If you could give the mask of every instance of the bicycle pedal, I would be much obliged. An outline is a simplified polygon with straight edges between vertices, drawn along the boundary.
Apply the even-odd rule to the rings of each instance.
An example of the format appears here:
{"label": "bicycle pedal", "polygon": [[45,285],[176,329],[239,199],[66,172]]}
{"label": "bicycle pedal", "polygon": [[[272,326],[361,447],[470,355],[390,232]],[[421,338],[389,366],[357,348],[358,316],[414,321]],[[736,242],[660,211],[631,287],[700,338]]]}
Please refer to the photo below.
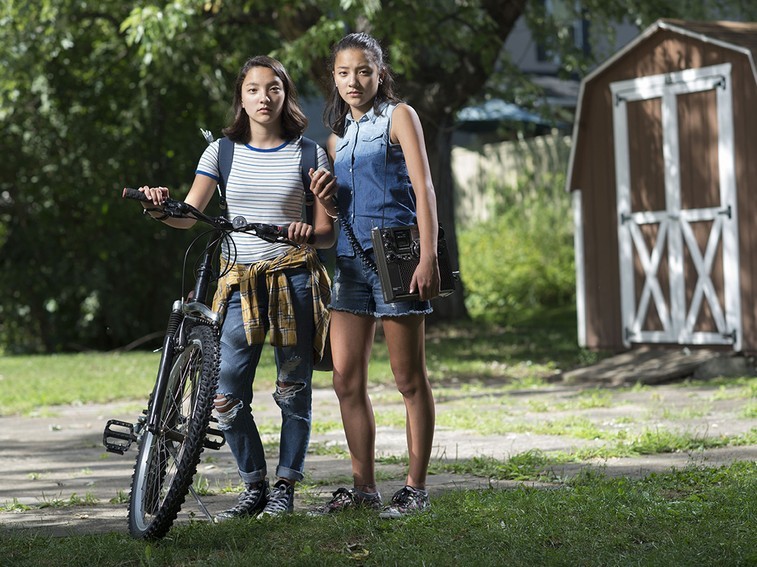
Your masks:
{"label": "bicycle pedal", "polygon": [[111,419],[106,424],[103,434],[103,444],[108,452],[110,452],[123,455],[130,447],[133,442],[137,440],[134,434],[134,428],[133,424],[119,420]]}
{"label": "bicycle pedal", "polygon": [[[206,448],[217,450],[224,446],[225,442],[225,438],[223,432],[209,424],[206,430],[206,436],[203,442],[203,446]],[[210,421],[217,422],[217,419],[212,417]]]}

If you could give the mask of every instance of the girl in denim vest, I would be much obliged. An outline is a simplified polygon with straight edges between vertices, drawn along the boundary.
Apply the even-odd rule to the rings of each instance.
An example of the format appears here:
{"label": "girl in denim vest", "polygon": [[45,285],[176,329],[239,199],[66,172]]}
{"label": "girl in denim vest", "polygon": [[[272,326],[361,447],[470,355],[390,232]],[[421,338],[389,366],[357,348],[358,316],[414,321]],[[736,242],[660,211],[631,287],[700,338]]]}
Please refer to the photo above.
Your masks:
{"label": "girl in denim vest", "polygon": [[[312,189],[332,217],[341,219],[331,304],[331,342],[334,367],[333,383],[338,398],[352,463],[354,487],[337,489],[329,503],[317,509],[316,513],[329,513],[356,506],[366,506],[381,510],[380,517],[393,518],[428,509],[429,503],[426,481],[435,425],[435,406],[425,364],[425,315],[431,312],[429,300],[438,295],[440,282],[436,247],[438,227],[435,196],[420,121],[414,109],[395,98],[392,77],[378,42],[366,33],[346,35],[332,50],[333,89],[324,119],[334,134],[329,141],[329,153],[334,163],[337,189],[316,187]],[[367,388],[369,360],[379,317],[385,335],[395,382],[405,402],[409,466],[405,484],[385,508],[376,485],[374,468],[375,420]],[[410,225],[419,224],[421,257],[411,281],[410,292],[418,294],[419,300],[385,303],[378,275],[361,257],[362,249],[372,258],[371,228]],[[346,232],[347,226],[352,226],[353,239]]]}

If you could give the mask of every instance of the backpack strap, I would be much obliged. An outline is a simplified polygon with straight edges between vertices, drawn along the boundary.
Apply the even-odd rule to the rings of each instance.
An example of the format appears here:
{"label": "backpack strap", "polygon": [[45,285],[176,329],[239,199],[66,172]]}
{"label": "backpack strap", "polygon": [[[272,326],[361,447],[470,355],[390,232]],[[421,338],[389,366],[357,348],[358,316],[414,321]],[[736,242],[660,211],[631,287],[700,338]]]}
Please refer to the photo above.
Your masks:
{"label": "backpack strap", "polygon": [[308,224],[313,225],[313,214],[314,196],[310,189],[310,182],[309,169],[317,169],[317,144],[311,139],[303,136],[301,140],[301,169],[303,188],[305,195],[305,219]]}
{"label": "backpack strap", "polygon": [[[310,182],[309,169],[317,169],[317,144],[311,139],[303,136],[301,143],[301,171],[303,190],[305,194],[306,222],[313,225],[313,212],[314,196],[310,190]],[[234,144],[228,137],[221,137],[219,141],[218,161],[219,165],[219,204],[223,212],[227,211],[226,192],[226,185],[230,172],[233,160]]]}
{"label": "backpack strap", "polygon": [[219,139],[218,163],[219,165],[219,181],[218,185],[219,195],[219,204],[223,215],[225,215],[227,210],[226,193],[226,184],[229,177],[233,159],[234,148],[234,144],[229,138],[225,136]]}

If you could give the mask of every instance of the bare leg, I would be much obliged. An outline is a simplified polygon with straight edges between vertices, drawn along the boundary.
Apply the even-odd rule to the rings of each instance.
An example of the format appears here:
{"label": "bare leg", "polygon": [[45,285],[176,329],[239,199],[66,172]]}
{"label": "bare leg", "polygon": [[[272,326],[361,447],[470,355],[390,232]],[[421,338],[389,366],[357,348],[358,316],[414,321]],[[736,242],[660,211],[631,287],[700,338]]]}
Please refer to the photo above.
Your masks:
{"label": "bare leg", "polygon": [[406,409],[406,426],[409,461],[409,466],[406,484],[416,488],[425,488],[426,479],[433,441],[435,422],[435,408],[432,390],[427,376],[425,354],[425,317],[421,315],[382,319],[385,334],[389,351],[391,366],[397,387],[403,397]]}
{"label": "bare leg", "polygon": [[371,317],[357,315],[345,312],[333,311],[331,315],[331,341],[334,366],[333,383],[336,394],[339,400],[342,419],[351,458],[354,483],[355,487],[364,492],[375,492],[375,421],[371,402],[367,392],[368,372],[368,363],[375,333],[375,320]]}

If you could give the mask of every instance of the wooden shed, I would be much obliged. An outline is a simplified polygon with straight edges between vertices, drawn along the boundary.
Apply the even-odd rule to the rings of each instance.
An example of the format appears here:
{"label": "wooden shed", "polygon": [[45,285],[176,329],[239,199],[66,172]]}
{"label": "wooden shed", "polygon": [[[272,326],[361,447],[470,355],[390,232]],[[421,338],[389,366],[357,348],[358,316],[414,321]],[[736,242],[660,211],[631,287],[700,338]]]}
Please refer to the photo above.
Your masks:
{"label": "wooden shed", "polygon": [[581,81],[567,180],[574,206],[579,343],[589,348],[623,352],[638,345],[707,347],[757,354],[757,107],[757,23],[659,20]]}

